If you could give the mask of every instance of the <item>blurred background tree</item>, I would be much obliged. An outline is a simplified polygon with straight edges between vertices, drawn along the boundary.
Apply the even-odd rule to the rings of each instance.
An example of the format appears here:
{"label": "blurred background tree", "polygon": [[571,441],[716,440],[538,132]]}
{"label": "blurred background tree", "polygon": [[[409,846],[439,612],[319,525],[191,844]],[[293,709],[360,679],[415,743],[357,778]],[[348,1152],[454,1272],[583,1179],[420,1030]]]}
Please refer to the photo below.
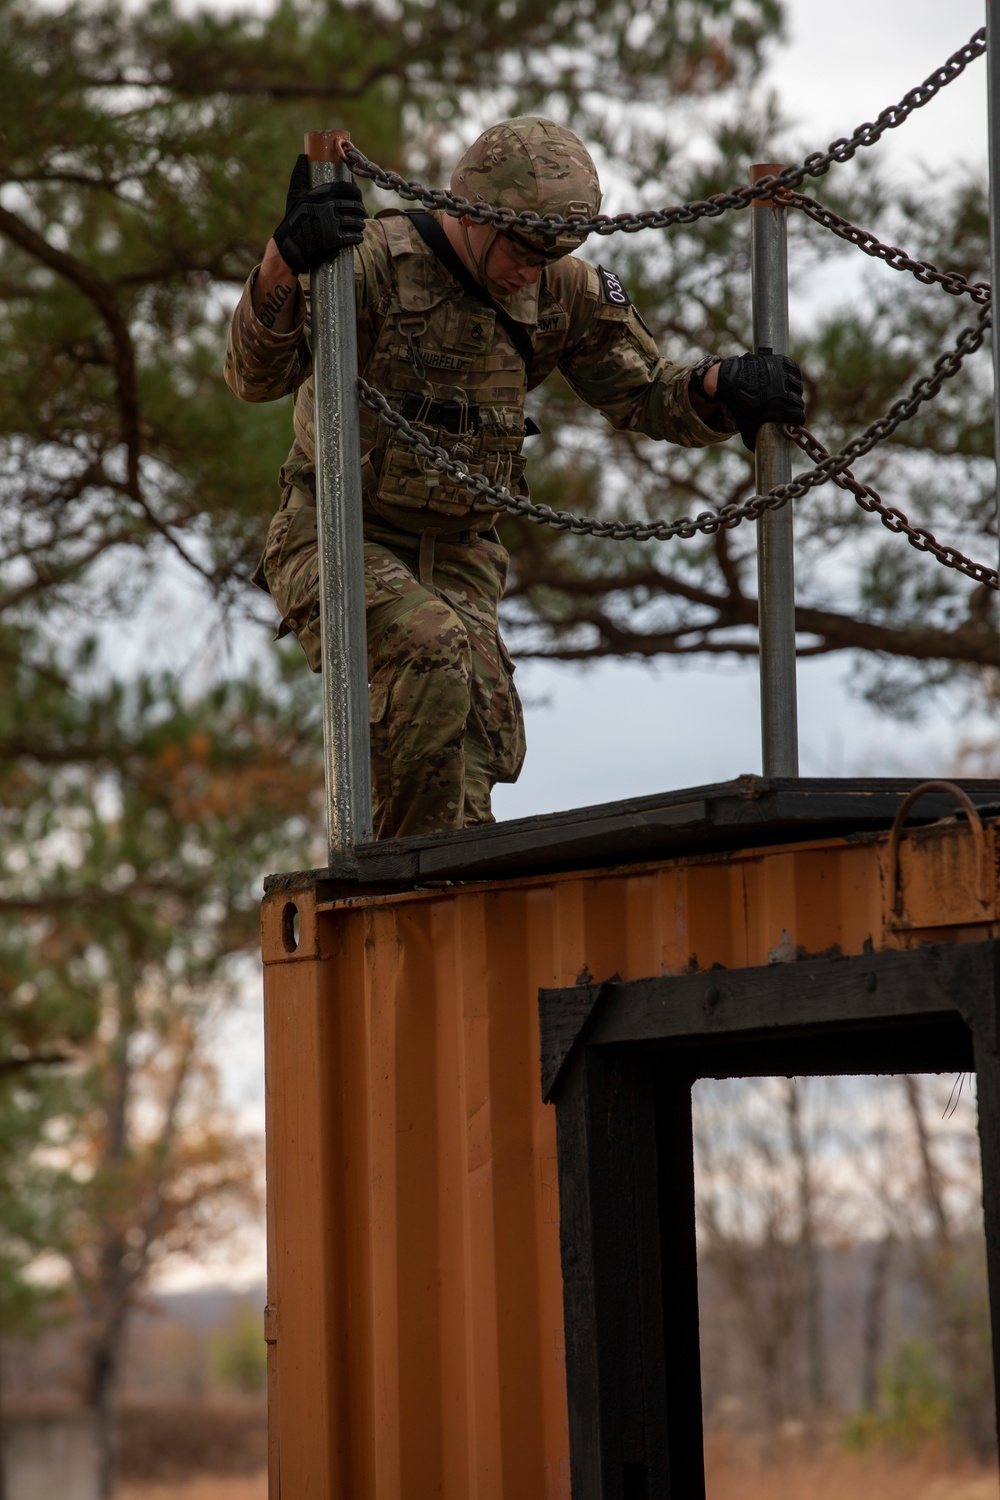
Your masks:
{"label": "blurred background tree", "polygon": [[[440,183],[458,147],[493,118],[539,109],[571,124],[595,147],[614,209],[683,200],[732,186],[782,135],[775,111],[752,92],[766,49],[782,32],[778,0],[492,0],[284,3],[252,10],[0,1],[0,90],[7,105],[0,145],[0,672],[0,1166],[0,1311],[9,1330],[38,1295],[22,1272],[43,1247],[61,1253],[87,1320],[91,1398],[104,1421],[105,1487],[112,1485],[114,1392],[123,1323],[146,1279],[166,1255],[197,1248],[254,1196],[254,1152],[211,1099],[211,1028],[238,984],[240,956],[254,949],[260,875],[314,859],[321,771],[316,690],[294,645],[271,648],[272,610],[248,584],[276,498],[276,473],[291,440],[288,406],[242,407],[221,385],[221,359],[230,309],[280,214],[289,170],[305,130],[338,123],[379,163]],[[513,568],[505,619],[516,653],[582,662],[606,655],[754,654],[753,529],[676,545],[603,545],[505,521]],[[834,490],[804,502],[798,523],[799,619],[803,652],[857,651],[872,665],[861,685],[890,709],[905,711],[913,687],[961,678],[980,699],[994,689],[995,633],[985,592],[910,551]],[[611,432],[556,379],[535,397],[539,437],[528,469],[536,498],[584,513],[668,516],[752,493],[751,461],[740,447],[693,455]],[[881,288],[861,307],[827,309],[800,341],[813,425],[830,448],[880,412],[970,319],[968,308],[879,267]],[[747,215],[729,215],[665,235],[619,236],[584,251],[618,271],[671,359],[747,347]],[[994,553],[989,371],[981,355],[932,410],[903,429],[864,469],[910,514],[981,557]],[[832,204],[975,281],[987,273],[984,184],[953,179],[916,198],[892,187],[869,161],[844,170],[822,188]],[[805,265],[849,252],[796,218],[793,254]],[[173,666],[152,671],[170,631]],[[807,1285],[809,1253],[803,1241],[793,1257]],[[817,146],[785,138],[790,158]],[[703,150],[686,148],[696,118]]]}
{"label": "blurred background tree", "polygon": [[213,1371],[216,1381],[225,1389],[244,1394],[260,1393],[266,1388],[267,1362],[266,1346],[261,1337],[259,1307],[243,1300],[233,1308],[227,1326],[216,1334],[212,1341]]}
{"label": "blurred background tree", "polygon": [[[776,0],[606,0],[587,6],[284,5],[255,14],[84,6],[49,12],[6,1],[3,87],[12,106],[2,151],[0,286],[5,294],[0,459],[11,519],[0,555],[0,603],[11,609],[39,592],[52,605],[134,607],[170,553],[210,614],[220,605],[266,612],[246,591],[290,429],[284,405],[244,409],[220,387],[217,364],[233,292],[254,264],[279,212],[286,175],[304,127],[333,114],[377,161],[439,181],[472,122],[537,108],[571,122],[595,148],[615,206],[648,206],[702,196],[745,179],[747,163],[782,139],[781,121],[749,92],[766,43],[781,31]],[[514,560],[506,614],[517,654],[580,662],[610,655],[751,655],[756,653],[752,526],[685,544],[608,545],[508,521],[503,531]],[[996,627],[990,592],[928,562],[830,486],[801,504],[797,538],[800,647],[805,655],[860,651],[865,690],[892,709],[904,711],[915,688],[964,676],[979,696],[994,689]],[[532,485],[539,498],[588,514],[671,515],[752,493],[752,459],[737,443],[695,454],[612,432],[555,378],[536,397]],[[810,421],[831,448],[883,411],[971,319],[970,304],[880,267],[862,304],[826,308],[794,350],[806,368]],[[730,214],[662,234],[620,235],[588,249],[620,273],[666,353],[678,360],[747,346],[748,215]],[[864,464],[864,473],[916,519],[987,559],[995,552],[989,367],[982,357]],[[889,183],[873,155],[824,179],[818,192],[912,252],[977,281],[988,275],[986,184],[959,175],[918,193]],[[854,253],[799,215],[792,215],[792,254],[798,267]],[[695,162],[683,144],[694,115],[710,124]],[[791,156],[813,145],[785,140]]]}
{"label": "blurred background tree", "polygon": [[[153,1270],[169,1255],[197,1252],[257,1201],[257,1155],[215,1097],[210,1034],[239,980],[239,957],[255,945],[259,877],[267,869],[310,862],[322,779],[314,688],[295,652],[272,653],[270,613],[247,585],[275,499],[275,475],[288,445],[288,410],[242,408],[219,378],[229,308],[272,229],[303,132],[333,117],[387,165],[437,172],[450,135],[493,93],[568,110],[599,82],[608,99],[632,97],[640,74],[652,69],[655,99],[748,80],[780,15],[772,0],[722,0],[713,4],[604,0],[571,9],[551,4],[284,4],[254,12],[88,4],[48,7],[3,0],[0,84],[7,106],[0,146],[0,477],[6,522],[0,546],[0,736],[2,783],[0,1047],[0,1151],[9,1167],[0,1215],[0,1258],[5,1332],[34,1293],[22,1272],[42,1249],[67,1270],[82,1331],[87,1397],[100,1418],[103,1493],[114,1488],[116,1393],[127,1314]],[[170,671],[156,671],[164,607],[178,638]]]}
{"label": "blurred background tree", "polygon": [[780,15],[774,0],[597,1],[587,6],[497,4],[293,4],[225,16],[158,3],[144,9],[84,5],[49,11],[6,0],[1,84],[10,109],[0,152],[0,286],[4,296],[0,412],[0,466],[10,522],[0,554],[0,604],[9,610],[41,594],[47,605],[134,607],[168,550],[202,584],[206,610],[234,596],[247,608],[246,581],[259,553],[264,520],[275,506],[275,472],[290,442],[285,405],[250,409],[234,401],[219,380],[229,306],[280,216],[288,174],[305,129],[332,115],[385,165],[440,171],[440,151],[492,95],[524,107],[538,103],[572,115],[596,85],[610,102],[640,92],[655,100],[747,79]]}
{"label": "blurred background tree", "polygon": [[114,1488],[116,1386],[128,1311],[151,1273],[169,1255],[202,1256],[208,1245],[260,1210],[260,1149],[220,1102],[212,1029],[246,977],[240,961],[257,947],[259,873],[276,854],[280,863],[301,858],[317,803],[317,724],[313,697],[301,694],[302,678],[276,679],[266,693],[251,681],[229,678],[196,694],[173,679],[138,673],[126,684],[109,676],[89,642],[62,654],[21,631],[19,673],[8,678],[0,715],[5,764],[19,766],[19,790],[6,799],[0,879],[4,964],[3,1039],[8,1059],[28,1079],[40,1072],[25,1035],[52,1051],[56,1036],[62,1065],[45,1067],[41,1083],[9,1096],[3,1145],[20,1167],[5,1183],[4,1237],[12,1266],[46,1250],[50,1285],[69,1285],[74,1296],[86,1372],[86,1397],[99,1419],[105,1494]]}
{"label": "blurred background tree", "polygon": [[[320,770],[312,685],[302,685],[298,654],[269,649],[270,612],[247,585],[275,499],[275,475],[289,443],[286,408],[243,408],[223,387],[219,373],[230,305],[271,231],[303,131],[332,113],[383,163],[437,171],[451,131],[466,125],[471,100],[513,97],[573,113],[598,82],[609,101],[642,93],[659,100],[748,82],[781,18],[773,0],[717,0],[714,4],[601,0],[584,7],[514,4],[285,4],[255,12],[86,4],[44,8],[3,0],[0,86],[8,106],[0,149],[0,471],[6,523],[0,549],[3,791],[6,945],[0,1067],[20,1077],[8,1139],[53,1108],[35,1109],[42,1065],[67,1058],[110,1117],[124,1109],[121,1055],[148,1022],[134,1010],[147,964],[166,976],[180,962],[191,995],[212,984],[229,953],[252,942],[253,882],[267,867],[307,861]],[[159,644],[157,612],[172,591],[173,620],[183,616],[185,665],[155,679],[146,669],[147,647]],[[224,812],[216,805],[225,780],[232,790]],[[216,802],[196,791],[207,777]]]}
{"label": "blurred background tree", "polygon": [[989,1463],[995,1458],[996,1442],[979,1150],[973,1101],[953,1076],[700,1081],[694,1088],[700,1288],[707,1431],[761,1434],[773,1453],[799,1433],[815,1452],[838,1436],[849,1449],[915,1456],[929,1447]]}

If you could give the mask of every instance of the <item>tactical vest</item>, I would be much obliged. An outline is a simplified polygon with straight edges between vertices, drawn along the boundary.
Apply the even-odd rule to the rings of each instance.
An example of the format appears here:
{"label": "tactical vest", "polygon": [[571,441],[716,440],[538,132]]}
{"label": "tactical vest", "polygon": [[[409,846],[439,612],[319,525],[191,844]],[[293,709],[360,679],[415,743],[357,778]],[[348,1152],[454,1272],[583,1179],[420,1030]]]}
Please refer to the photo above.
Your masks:
{"label": "tactical vest", "polygon": [[[524,363],[492,311],[459,288],[403,214],[393,211],[378,217],[395,273],[375,312],[373,344],[367,349],[362,335],[359,353],[364,377],[399,410],[405,398],[458,404],[447,427],[419,411],[408,419],[434,445],[516,494],[520,491],[525,462],[521,447],[525,432],[524,402],[529,378]],[[464,488],[409,447],[377,415],[362,406],[360,415],[365,506],[393,525],[417,532],[429,527],[451,530],[457,522],[477,530],[489,529],[498,508]],[[478,404],[476,421],[462,420],[462,412]]]}

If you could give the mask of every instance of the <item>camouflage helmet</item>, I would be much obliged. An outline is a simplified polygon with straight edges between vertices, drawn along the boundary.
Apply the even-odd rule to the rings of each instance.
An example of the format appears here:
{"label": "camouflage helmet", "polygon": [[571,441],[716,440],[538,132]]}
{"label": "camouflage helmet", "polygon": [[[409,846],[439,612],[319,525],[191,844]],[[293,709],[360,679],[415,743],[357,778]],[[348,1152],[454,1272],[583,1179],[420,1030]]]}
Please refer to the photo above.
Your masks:
{"label": "camouflage helmet", "polygon": [[[451,178],[451,191],[474,202],[529,213],[592,217],[600,211],[601,191],[596,166],[582,141],[571,131],[547,119],[529,116],[512,119],[489,128],[469,147],[455,168]],[[562,255],[581,245],[587,234],[570,231],[535,235],[518,230],[518,237],[535,243],[542,253]]]}

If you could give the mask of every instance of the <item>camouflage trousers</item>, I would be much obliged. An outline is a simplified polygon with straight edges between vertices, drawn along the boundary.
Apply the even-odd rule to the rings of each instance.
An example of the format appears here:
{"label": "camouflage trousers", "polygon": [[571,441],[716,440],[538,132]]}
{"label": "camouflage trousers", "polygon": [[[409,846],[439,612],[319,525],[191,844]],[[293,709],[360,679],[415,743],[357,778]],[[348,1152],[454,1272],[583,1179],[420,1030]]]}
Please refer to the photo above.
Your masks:
{"label": "camouflage trousers", "polygon": [[[366,523],[365,574],[374,829],[376,838],[431,832],[493,821],[490,796],[493,784],[517,779],[525,750],[522,709],[512,678],[513,667],[498,630],[497,607],[506,579],[508,555],[502,545],[479,536],[460,541],[440,536],[417,536]],[[320,671],[316,514],[313,497],[295,485],[286,487],[281,508],[270,524],[263,564],[267,584],[288,628],[296,634],[314,671]]]}

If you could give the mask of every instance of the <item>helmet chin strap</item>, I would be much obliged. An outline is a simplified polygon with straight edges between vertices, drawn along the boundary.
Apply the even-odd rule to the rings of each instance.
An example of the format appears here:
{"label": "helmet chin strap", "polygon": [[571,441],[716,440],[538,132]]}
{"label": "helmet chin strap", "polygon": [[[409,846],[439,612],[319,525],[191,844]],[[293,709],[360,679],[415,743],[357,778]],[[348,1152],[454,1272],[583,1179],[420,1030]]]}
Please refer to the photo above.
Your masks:
{"label": "helmet chin strap", "polygon": [[505,288],[488,276],[486,269],[486,263],[491,249],[499,233],[495,225],[490,225],[490,233],[483,243],[481,252],[477,255],[472,246],[467,226],[460,218],[458,222],[463,238],[463,243],[469,263],[482,286],[495,297],[503,297],[508,295]]}

